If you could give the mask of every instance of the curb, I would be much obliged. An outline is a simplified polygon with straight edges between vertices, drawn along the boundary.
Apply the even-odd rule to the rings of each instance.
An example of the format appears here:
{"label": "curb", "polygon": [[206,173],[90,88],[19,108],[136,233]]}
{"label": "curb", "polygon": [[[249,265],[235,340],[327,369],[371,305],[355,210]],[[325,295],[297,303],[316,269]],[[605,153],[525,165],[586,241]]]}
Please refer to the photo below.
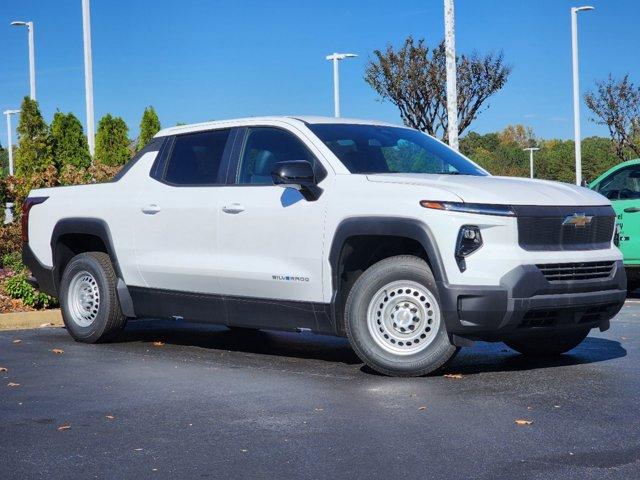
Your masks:
{"label": "curb", "polygon": [[49,310],[22,312],[0,314],[0,331],[7,330],[30,329],[45,327],[64,326],[62,319],[60,309],[51,309]]}

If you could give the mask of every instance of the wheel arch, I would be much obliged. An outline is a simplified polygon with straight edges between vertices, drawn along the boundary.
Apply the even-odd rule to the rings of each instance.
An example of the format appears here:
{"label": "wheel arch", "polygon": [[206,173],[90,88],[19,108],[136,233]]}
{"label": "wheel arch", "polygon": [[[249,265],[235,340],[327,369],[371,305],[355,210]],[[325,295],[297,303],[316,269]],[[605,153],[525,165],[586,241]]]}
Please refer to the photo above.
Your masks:
{"label": "wheel arch", "polygon": [[90,251],[102,251],[109,256],[118,280],[117,291],[123,312],[127,317],[134,317],[133,304],[127,287],[123,279],[122,273],[114,247],[112,236],[107,222],[100,218],[84,217],[74,217],[59,220],[54,227],[50,243],[52,251],[52,274],[55,291],[59,292],[60,283],[66,265],[75,255]]}
{"label": "wheel arch", "polygon": [[[392,255],[406,253],[417,255],[425,259],[431,268],[436,282],[446,282],[446,273],[431,230],[425,223],[413,218],[369,216],[347,218],[340,223],[336,229],[329,252],[329,261],[331,268],[332,296],[331,301],[331,313],[338,332],[342,333],[343,326],[342,313],[345,289],[350,287],[349,282],[345,283],[344,273],[348,255],[347,249],[351,241],[355,239],[372,239],[393,242]],[[370,262],[376,263],[376,254],[372,251]]]}

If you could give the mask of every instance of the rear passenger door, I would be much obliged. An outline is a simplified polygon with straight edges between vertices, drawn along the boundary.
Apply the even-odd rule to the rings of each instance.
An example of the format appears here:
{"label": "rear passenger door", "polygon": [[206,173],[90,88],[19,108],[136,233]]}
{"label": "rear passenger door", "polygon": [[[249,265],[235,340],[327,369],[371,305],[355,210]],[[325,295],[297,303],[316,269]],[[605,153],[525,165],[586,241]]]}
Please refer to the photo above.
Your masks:
{"label": "rear passenger door", "polygon": [[235,133],[231,128],[178,135],[171,140],[167,150],[161,153],[158,163],[151,169],[149,182],[137,197],[137,214],[132,223],[135,234],[135,255],[140,274],[148,288],[190,292],[219,293],[218,273],[219,269],[219,257],[217,251],[218,215],[218,205],[227,174],[229,154]]}
{"label": "rear passenger door", "polygon": [[[313,163],[318,181],[326,177],[327,172],[312,151],[312,144],[288,130],[272,127],[245,128],[234,155],[239,163],[232,176],[234,185],[223,187],[218,206],[220,213],[220,227],[218,235],[219,264],[220,268],[219,276],[222,292],[230,297],[227,304],[232,320],[234,307],[244,297],[312,302],[322,302],[323,231],[326,206],[326,191],[316,201],[307,201],[297,190],[274,185],[270,174],[276,162],[291,160],[306,160]],[[286,322],[288,316],[282,315],[275,321]],[[250,319],[238,319],[247,325]]]}

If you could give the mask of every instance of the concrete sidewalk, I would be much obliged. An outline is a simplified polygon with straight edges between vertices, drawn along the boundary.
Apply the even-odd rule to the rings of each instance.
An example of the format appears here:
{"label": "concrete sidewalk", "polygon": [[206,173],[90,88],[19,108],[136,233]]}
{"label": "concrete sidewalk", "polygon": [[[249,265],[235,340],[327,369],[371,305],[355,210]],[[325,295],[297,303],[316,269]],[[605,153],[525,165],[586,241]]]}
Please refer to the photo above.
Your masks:
{"label": "concrete sidewalk", "polygon": [[56,326],[63,326],[61,314],[59,309],[44,310],[37,311],[0,314],[0,331],[7,330],[14,330]]}

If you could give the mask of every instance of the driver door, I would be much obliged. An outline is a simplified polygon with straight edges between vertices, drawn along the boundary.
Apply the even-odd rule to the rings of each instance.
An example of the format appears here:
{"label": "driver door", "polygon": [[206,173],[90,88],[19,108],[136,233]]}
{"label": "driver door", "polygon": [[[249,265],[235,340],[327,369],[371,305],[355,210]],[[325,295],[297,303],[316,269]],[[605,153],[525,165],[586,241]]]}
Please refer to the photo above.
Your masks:
{"label": "driver door", "polygon": [[614,171],[597,185],[595,189],[610,200],[617,215],[619,227],[619,247],[623,254],[625,264],[640,264],[640,163]]}

